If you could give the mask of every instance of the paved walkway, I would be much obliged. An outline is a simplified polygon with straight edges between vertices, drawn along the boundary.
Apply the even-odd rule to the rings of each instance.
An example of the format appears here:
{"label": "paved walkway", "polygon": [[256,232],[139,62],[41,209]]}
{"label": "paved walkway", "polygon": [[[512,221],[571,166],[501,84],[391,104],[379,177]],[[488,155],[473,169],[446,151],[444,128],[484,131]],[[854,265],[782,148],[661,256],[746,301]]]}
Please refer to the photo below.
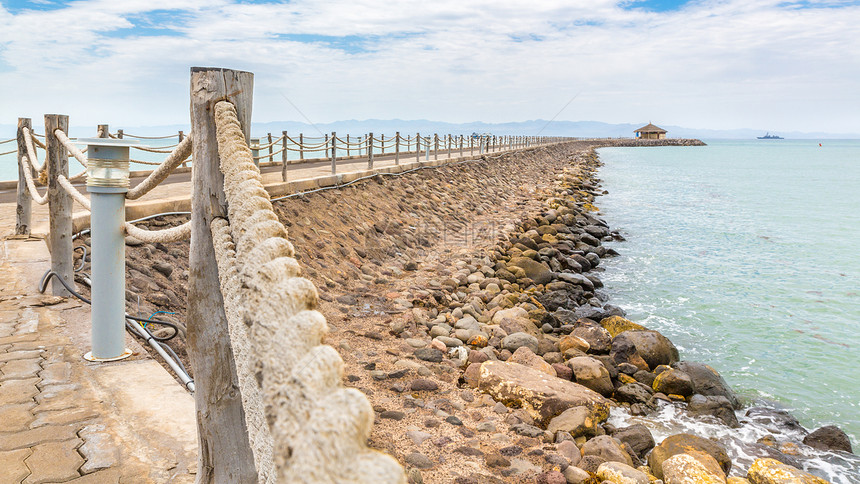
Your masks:
{"label": "paved walkway", "polygon": [[[196,419],[193,398],[129,335],[125,344],[136,353],[131,359],[110,363],[89,363],[81,358],[89,348],[89,308],[76,300],[38,294],[37,282],[50,265],[50,256],[42,238],[48,227],[47,207],[33,204],[33,238],[14,238],[15,211],[14,190],[1,190],[0,195],[0,273],[4,279],[0,285],[0,484],[75,483],[193,483],[197,456]],[[143,203],[190,196],[190,173],[177,173],[142,199]],[[315,179],[332,175],[329,161],[289,165],[289,180]],[[367,171],[367,159],[340,160],[337,173]],[[280,166],[263,167],[265,185],[281,182]],[[374,169],[395,166],[393,155],[375,156]],[[401,164],[416,162],[415,154],[401,157]],[[446,152],[439,151],[438,161],[449,159]],[[449,158],[460,158],[459,150],[454,150]]]}

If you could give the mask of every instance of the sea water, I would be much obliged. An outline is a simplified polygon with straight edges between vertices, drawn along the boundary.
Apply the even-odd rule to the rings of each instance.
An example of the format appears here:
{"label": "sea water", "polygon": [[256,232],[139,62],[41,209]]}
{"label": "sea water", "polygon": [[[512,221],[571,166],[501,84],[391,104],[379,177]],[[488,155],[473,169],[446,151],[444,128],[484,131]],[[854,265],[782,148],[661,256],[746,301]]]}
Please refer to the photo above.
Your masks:
{"label": "sea water", "polygon": [[[678,346],[682,359],[705,362],[718,370],[748,406],[756,404],[787,408],[809,429],[835,423],[850,436],[854,449],[860,454],[860,140],[753,140],[749,141],[709,141],[706,147],[601,148],[598,153],[604,165],[598,174],[608,194],[596,199],[602,217],[627,240],[607,244],[622,255],[604,261],[604,283],[613,303],[625,309],[630,319],[663,333]],[[860,483],[860,459],[813,452],[803,467],[835,482]],[[674,428],[658,430],[664,435],[694,427],[717,438],[726,433],[716,425],[703,425],[673,414]],[[750,423],[744,431],[752,441],[769,432]],[[748,465],[751,460],[737,447],[733,453]],[[649,419],[654,430],[666,424]]]}

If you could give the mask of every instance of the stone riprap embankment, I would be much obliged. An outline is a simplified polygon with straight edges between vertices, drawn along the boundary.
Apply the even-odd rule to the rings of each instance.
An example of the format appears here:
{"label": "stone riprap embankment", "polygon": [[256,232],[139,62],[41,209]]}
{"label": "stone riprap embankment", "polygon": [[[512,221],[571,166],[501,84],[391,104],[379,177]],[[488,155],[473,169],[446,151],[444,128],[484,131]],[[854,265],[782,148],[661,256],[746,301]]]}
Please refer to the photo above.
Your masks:
{"label": "stone riprap embankment", "polygon": [[[536,149],[479,162],[416,172],[398,177],[381,177],[342,189],[305,195],[274,204],[307,275],[316,283],[331,330],[329,341],[344,357],[346,383],[367,393],[377,415],[370,445],[389,452],[408,468],[411,482],[648,482],[661,476],[668,482],[726,482],[726,474],[747,474],[735,467],[719,444],[693,435],[678,435],[656,446],[650,431],[641,425],[615,427],[605,422],[611,411],[624,406],[631,415],[651,414],[661,405],[676,405],[690,413],[737,427],[738,399],[715,370],[701,363],[680,361],[676,347],[660,334],[624,318],[624,310],[610,305],[600,283],[601,261],[615,254],[601,243],[618,237],[598,215],[593,199],[602,193],[595,175],[600,163],[592,149],[603,146],[696,145],[696,140],[592,140]],[[172,310],[182,320],[185,262],[183,247],[141,245],[134,249],[132,270],[147,310]],[[788,456],[790,446],[778,440],[756,448],[759,456],[778,459],[758,461],[749,471],[750,482],[772,482],[763,477],[770,468],[803,476]]]}

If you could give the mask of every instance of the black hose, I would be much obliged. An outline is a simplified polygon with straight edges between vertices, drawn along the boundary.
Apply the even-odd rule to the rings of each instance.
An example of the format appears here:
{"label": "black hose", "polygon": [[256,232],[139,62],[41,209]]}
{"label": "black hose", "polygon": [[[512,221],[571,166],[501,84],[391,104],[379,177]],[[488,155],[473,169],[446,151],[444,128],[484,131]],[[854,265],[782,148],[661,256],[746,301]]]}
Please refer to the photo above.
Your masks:
{"label": "black hose", "polygon": [[80,266],[74,269],[74,272],[78,272],[82,270],[84,267],[88,253],[87,246],[83,245],[79,245],[81,246],[76,246],[73,248],[73,252],[76,250],[80,249],[83,251],[81,259],[81,263]]}
{"label": "black hose", "polygon": [[[39,292],[44,293],[46,289],[47,285],[51,278],[55,278],[73,295],[88,305],[93,304],[90,300],[80,294],[73,288],[54,271],[48,270],[43,276],[39,284]],[[128,315],[124,317],[140,322],[149,324],[153,323],[159,325],[171,327],[175,331],[172,335],[165,337],[157,337],[152,334],[152,338],[160,342],[167,341],[179,334],[179,330],[176,324],[166,321],[153,319],[149,320]]]}

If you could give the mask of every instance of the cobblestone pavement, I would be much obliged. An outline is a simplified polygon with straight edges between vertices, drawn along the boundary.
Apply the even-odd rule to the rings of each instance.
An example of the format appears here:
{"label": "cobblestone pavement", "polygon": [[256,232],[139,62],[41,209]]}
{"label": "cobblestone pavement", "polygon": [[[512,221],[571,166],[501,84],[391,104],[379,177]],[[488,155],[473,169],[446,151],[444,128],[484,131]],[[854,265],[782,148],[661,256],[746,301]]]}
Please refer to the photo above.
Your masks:
{"label": "cobblestone pavement", "polygon": [[[42,241],[17,241],[5,240],[0,270],[2,277],[0,284],[0,484],[72,483],[193,482],[193,465],[179,466],[176,458],[136,454],[129,441],[121,441],[123,422],[110,401],[101,399],[105,391],[95,387],[92,373],[98,370],[81,358],[81,351],[60,331],[67,323],[63,314],[81,306],[77,301],[37,293],[34,282],[47,264],[47,260],[16,261],[7,257],[10,244],[36,244],[37,252],[47,252]],[[164,468],[153,471],[152,461],[160,461]]]}

